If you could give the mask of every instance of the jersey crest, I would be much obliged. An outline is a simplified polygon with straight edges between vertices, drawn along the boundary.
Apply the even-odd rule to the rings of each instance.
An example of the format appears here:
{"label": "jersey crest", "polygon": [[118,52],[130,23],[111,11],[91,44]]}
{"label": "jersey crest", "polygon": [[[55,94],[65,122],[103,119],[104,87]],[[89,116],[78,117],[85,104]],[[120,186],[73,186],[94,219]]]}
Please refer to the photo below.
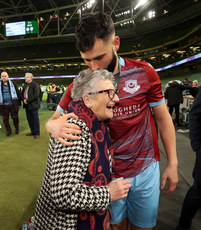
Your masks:
{"label": "jersey crest", "polygon": [[125,81],[125,87],[123,87],[123,89],[126,93],[127,92],[131,94],[134,94],[136,92],[140,89],[140,85],[137,84],[137,80],[127,80],[129,81]]}

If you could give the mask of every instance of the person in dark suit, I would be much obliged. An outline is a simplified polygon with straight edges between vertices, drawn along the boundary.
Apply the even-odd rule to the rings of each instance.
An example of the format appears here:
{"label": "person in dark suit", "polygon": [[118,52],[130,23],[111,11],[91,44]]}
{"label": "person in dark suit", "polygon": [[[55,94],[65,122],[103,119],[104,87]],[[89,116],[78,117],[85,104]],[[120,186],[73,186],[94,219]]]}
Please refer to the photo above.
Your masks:
{"label": "person in dark suit", "polygon": [[193,104],[193,106],[189,114],[189,119],[190,137],[192,149],[196,152],[196,157],[195,164],[193,172],[194,183],[193,184],[188,191],[184,200],[180,217],[179,223],[178,230],[190,230],[191,228],[192,221],[196,213],[201,207],[201,121],[201,91],[199,91],[198,95],[197,95]]}
{"label": "person in dark suit", "polygon": [[165,97],[167,100],[168,101],[167,104],[169,108],[169,112],[172,117],[173,109],[175,109],[176,119],[176,125],[180,126],[181,125],[179,121],[179,111],[180,103],[183,103],[183,96],[182,91],[186,89],[191,89],[192,87],[193,86],[183,85],[179,84],[177,81],[173,81],[170,85],[166,90],[165,95]]}
{"label": "person in dark suit", "polygon": [[7,72],[5,71],[4,70],[1,74],[1,77],[2,81],[0,81],[0,104],[2,112],[3,122],[6,129],[6,136],[10,136],[12,132],[11,129],[9,122],[9,115],[10,113],[13,120],[13,123],[15,127],[15,134],[18,134],[19,132],[19,119],[18,114],[19,108],[21,105],[21,96],[17,86],[14,82],[9,79],[9,76]]}
{"label": "person in dark suit", "polygon": [[24,105],[25,110],[26,108],[26,114],[28,122],[31,132],[26,134],[28,136],[34,136],[34,139],[38,139],[40,136],[40,126],[39,121],[38,110],[40,107],[40,90],[39,85],[35,82],[33,80],[33,74],[31,73],[26,73],[25,76],[25,83],[23,91],[23,95],[24,101],[23,99]]}
{"label": "person in dark suit", "polygon": [[198,86],[198,81],[196,80],[194,80],[192,84],[192,89],[190,90],[190,94],[195,98],[196,97],[198,93],[200,88]]}

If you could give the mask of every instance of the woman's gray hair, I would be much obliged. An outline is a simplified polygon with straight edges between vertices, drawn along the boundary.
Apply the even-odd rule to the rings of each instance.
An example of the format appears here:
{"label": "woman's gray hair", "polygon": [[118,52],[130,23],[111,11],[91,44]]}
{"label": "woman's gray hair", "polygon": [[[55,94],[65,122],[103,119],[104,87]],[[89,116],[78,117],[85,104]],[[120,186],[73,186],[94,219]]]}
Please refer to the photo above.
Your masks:
{"label": "woman's gray hair", "polygon": [[114,78],[111,72],[108,72],[108,71],[104,69],[93,71],[90,69],[86,69],[88,70],[81,71],[78,76],[74,81],[74,85],[71,92],[71,95],[73,99],[82,100],[82,96],[90,92],[96,92],[96,87],[98,84],[97,80],[101,79],[104,80],[111,80],[114,85]]}

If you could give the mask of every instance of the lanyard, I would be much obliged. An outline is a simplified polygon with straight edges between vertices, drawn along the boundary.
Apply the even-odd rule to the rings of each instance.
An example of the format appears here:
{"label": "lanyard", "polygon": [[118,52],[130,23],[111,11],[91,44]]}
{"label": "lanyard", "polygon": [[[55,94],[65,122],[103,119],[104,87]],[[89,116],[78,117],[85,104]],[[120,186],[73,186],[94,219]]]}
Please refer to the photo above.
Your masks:
{"label": "lanyard", "polygon": [[119,78],[121,70],[121,64],[119,56],[118,58],[118,67],[119,69],[115,78],[114,86],[116,91],[118,90],[119,80]]}

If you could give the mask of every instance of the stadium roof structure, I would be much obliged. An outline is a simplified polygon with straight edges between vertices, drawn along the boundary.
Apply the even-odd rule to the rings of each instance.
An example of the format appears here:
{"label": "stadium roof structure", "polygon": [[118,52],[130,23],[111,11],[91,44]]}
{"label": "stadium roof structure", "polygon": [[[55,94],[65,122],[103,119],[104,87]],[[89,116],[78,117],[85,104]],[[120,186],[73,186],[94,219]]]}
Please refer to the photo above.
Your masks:
{"label": "stadium roof structure", "polygon": [[[0,0],[0,49],[1,53],[0,62],[0,68],[20,68],[28,64],[33,67],[41,66],[56,65],[54,66],[73,65],[84,65],[76,48],[74,42],[74,30],[76,25],[82,16],[90,12],[103,11],[109,14],[113,19],[115,26],[117,35],[121,37],[121,45],[120,54],[126,56],[136,59],[155,61],[162,58],[169,59],[173,54],[181,56],[177,51],[184,51],[183,55],[190,55],[198,53],[200,48],[194,49],[200,46],[201,28],[201,0],[153,0],[141,1],[145,4],[141,5],[139,0],[61,0],[10,0],[4,1]],[[31,21],[36,20],[38,24],[38,33],[34,34],[6,37],[4,31],[6,23],[25,21]],[[185,47],[189,40],[193,40],[189,46]],[[193,53],[186,51],[192,47]]]}

